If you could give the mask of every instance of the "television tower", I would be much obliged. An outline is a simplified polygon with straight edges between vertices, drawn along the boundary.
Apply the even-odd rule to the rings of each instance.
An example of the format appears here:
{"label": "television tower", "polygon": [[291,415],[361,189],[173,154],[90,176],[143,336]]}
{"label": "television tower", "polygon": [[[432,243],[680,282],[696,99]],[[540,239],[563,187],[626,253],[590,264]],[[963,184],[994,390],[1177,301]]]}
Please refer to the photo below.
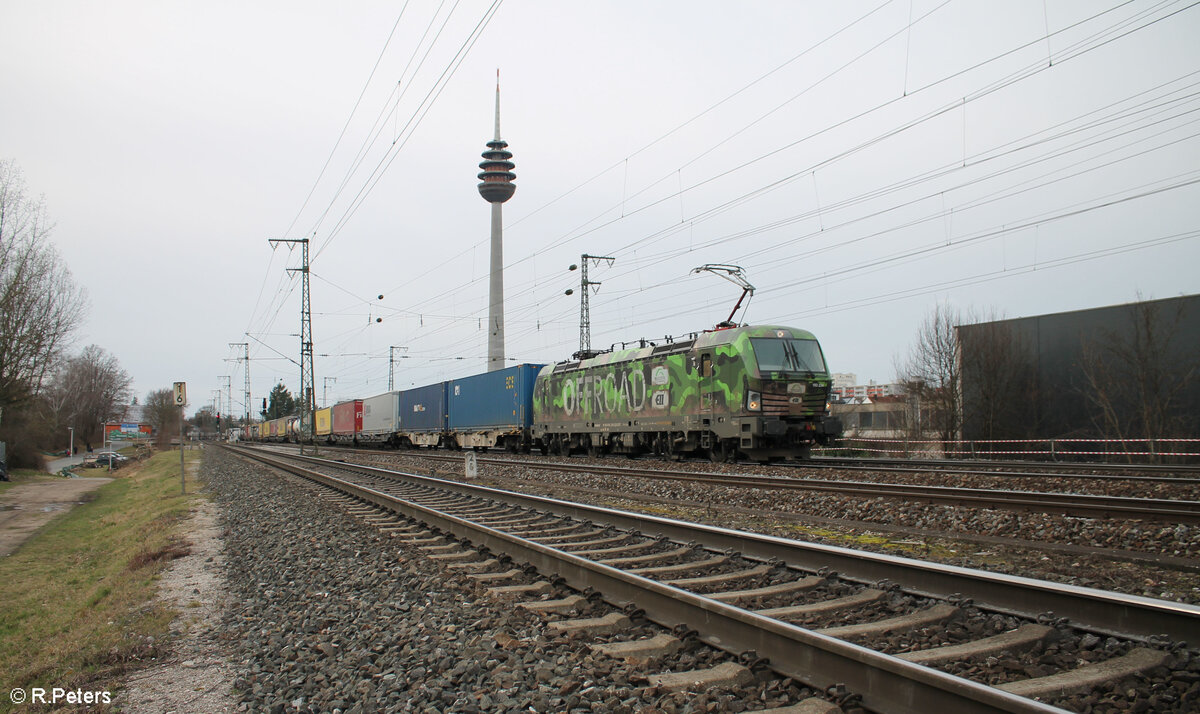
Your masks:
{"label": "television tower", "polygon": [[494,139],[486,144],[488,149],[482,153],[484,161],[479,164],[480,168],[478,190],[483,199],[491,203],[491,234],[489,312],[488,371],[501,369],[505,366],[503,294],[502,204],[511,198],[515,191],[512,153],[506,150],[508,144],[500,138],[500,105],[499,70],[497,70],[495,125]]}

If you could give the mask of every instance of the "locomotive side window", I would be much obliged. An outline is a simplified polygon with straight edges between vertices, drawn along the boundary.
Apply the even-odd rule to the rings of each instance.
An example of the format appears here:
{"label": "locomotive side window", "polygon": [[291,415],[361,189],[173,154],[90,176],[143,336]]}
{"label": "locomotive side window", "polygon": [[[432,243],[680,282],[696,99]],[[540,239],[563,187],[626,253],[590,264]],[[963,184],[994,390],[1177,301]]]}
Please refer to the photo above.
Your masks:
{"label": "locomotive side window", "polygon": [[712,358],[710,354],[703,354],[701,360],[701,376],[705,377],[709,377],[713,376]]}

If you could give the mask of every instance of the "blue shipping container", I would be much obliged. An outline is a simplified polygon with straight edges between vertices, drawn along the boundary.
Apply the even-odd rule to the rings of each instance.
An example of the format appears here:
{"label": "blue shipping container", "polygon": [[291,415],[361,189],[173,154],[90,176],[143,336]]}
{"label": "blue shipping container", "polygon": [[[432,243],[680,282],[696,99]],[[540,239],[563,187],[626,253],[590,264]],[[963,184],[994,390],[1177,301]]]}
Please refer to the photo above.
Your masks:
{"label": "blue shipping container", "polygon": [[537,374],[544,365],[522,364],[513,367],[448,381],[448,426],[451,431],[462,431],[503,428],[523,428],[531,426],[532,414],[532,393]]}
{"label": "blue shipping container", "polygon": [[436,384],[405,390],[400,393],[399,417],[400,423],[399,430],[407,432],[443,432],[446,427],[446,382]]}

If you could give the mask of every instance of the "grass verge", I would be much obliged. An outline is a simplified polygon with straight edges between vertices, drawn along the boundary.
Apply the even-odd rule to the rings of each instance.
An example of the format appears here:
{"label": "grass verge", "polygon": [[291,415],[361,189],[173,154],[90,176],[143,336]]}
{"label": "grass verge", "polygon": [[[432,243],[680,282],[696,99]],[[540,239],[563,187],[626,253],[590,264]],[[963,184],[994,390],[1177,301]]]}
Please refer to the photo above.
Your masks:
{"label": "grass verge", "polygon": [[[189,495],[180,495],[179,453],[163,452],[144,462],[113,473],[115,480],[97,490],[95,498],[52,522],[8,557],[0,560],[0,698],[0,713],[14,709],[5,693],[16,687],[35,687],[115,691],[121,675],[141,661],[160,654],[174,613],[155,602],[159,572],[169,560],[187,553],[187,544],[180,538],[178,525],[195,499],[195,482],[189,478]],[[199,460],[199,452],[187,452],[188,461]],[[20,711],[37,710],[26,704]]]}

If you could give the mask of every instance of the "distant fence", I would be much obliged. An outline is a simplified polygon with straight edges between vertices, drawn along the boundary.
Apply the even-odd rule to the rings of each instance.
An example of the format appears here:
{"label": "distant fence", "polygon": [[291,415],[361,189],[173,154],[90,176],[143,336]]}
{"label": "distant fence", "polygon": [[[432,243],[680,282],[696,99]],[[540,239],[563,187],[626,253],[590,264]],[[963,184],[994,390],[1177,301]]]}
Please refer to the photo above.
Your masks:
{"label": "distant fence", "polygon": [[1023,458],[1052,461],[1129,462],[1188,462],[1200,459],[1200,438],[1087,439],[1083,438],[1050,439],[989,440],[881,439],[850,437],[836,440],[835,445],[813,448],[813,454],[830,455],[861,454],[881,457],[964,459],[1006,459]]}

